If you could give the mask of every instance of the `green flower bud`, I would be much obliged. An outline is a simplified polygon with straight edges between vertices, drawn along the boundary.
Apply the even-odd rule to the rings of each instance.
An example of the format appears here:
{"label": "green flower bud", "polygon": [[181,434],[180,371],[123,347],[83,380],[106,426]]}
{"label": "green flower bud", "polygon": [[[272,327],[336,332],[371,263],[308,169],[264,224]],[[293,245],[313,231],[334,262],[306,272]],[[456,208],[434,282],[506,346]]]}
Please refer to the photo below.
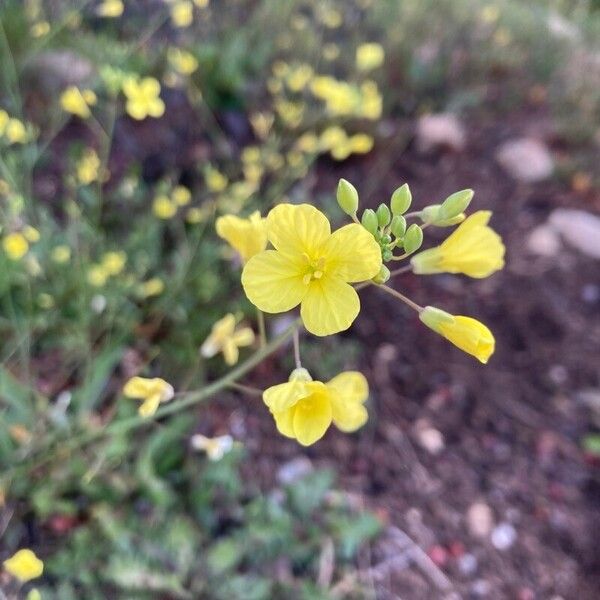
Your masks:
{"label": "green flower bud", "polygon": [[426,325],[435,331],[439,332],[440,326],[451,324],[455,322],[454,316],[440,309],[428,305],[419,315],[420,320]]}
{"label": "green flower bud", "polygon": [[390,236],[386,234],[381,237],[381,242],[386,245],[391,243],[391,236]]}
{"label": "green flower bud", "polygon": [[460,223],[465,220],[466,216],[465,213],[460,213],[460,214],[450,219],[444,220],[439,220],[434,223],[435,226],[440,227],[446,227],[455,225]]}
{"label": "green flower bud", "polygon": [[412,201],[412,194],[408,185],[405,183],[394,191],[392,195],[390,204],[393,215],[402,215],[410,208]]}
{"label": "green flower bud", "polygon": [[389,224],[391,219],[391,215],[390,210],[386,204],[380,204],[376,212],[378,223],[380,227],[384,227]]}
{"label": "green flower bud", "polygon": [[363,227],[372,234],[375,235],[377,231],[378,225],[378,221],[377,216],[374,210],[370,209],[366,209],[363,213],[361,220]]}
{"label": "green flower bud", "polygon": [[384,265],[382,265],[379,272],[372,280],[374,283],[378,284],[382,284],[386,283],[389,279],[391,275],[390,270]]}
{"label": "green flower bud", "polygon": [[392,219],[390,228],[393,235],[397,238],[402,238],[406,232],[407,224],[406,219],[402,216],[397,214]]}
{"label": "green flower bud", "polygon": [[352,216],[356,214],[359,203],[359,197],[356,188],[349,182],[341,177],[338,183],[336,196],[338,204],[345,214]]}
{"label": "green flower bud", "polygon": [[404,252],[409,255],[419,249],[422,244],[423,240],[423,233],[421,228],[417,224],[413,224],[408,228],[404,237]]}
{"label": "green flower bud", "polygon": [[437,220],[444,221],[454,218],[464,212],[468,207],[474,195],[474,191],[470,189],[465,189],[455,193],[446,198],[440,207]]}
{"label": "green flower bud", "polygon": [[424,223],[431,224],[435,224],[438,218],[438,216],[441,205],[437,204],[427,206],[420,211],[419,216]]}
{"label": "green flower bud", "polygon": [[384,261],[388,261],[392,259],[393,255],[392,251],[388,249],[384,249],[382,253],[382,257]]}

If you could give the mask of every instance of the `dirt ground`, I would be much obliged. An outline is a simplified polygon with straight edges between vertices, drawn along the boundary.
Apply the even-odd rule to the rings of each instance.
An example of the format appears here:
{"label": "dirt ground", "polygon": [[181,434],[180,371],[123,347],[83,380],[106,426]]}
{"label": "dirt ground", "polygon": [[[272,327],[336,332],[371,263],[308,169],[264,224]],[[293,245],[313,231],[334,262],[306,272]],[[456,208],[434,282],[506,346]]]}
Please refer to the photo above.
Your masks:
{"label": "dirt ground", "polygon": [[558,207],[580,208],[593,212],[600,210],[600,196],[591,190],[579,195],[560,182],[518,185],[495,163],[494,152],[499,143],[511,137],[543,132],[548,124],[545,114],[527,113],[487,125],[471,127],[465,152],[418,154],[408,134],[406,148],[391,157],[385,147],[367,159],[340,166],[322,164],[317,188],[332,189],[341,175],[360,185],[376,169],[382,176],[370,199],[375,205],[403,181],[409,182],[418,203],[439,201],[455,190],[471,186],[476,192],[476,208],[494,210],[492,225],[503,235],[507,248],[507,268],[483,282],[455,276],[418,277],[410,274],[397,276],[393,284],[421,305],[434,304],[454,313],[472,315],[489,324],[497,339],[496,354],[485,367],[424,328],[409,309],[375,289],[364,290],[362,314],[348,335],[357,336],[366,350],[360,366],[371,382],[371,420],[364,432],[352,437],[334,432],[308,451],[273,435],[273,425],[267,413],[244,414],[254,473],[270,482],[278,465],[302,455],[319,465],[334,465],[341,473],[341,485],[388,523],[385,537],[373,547],[362,572],[368,587],[381,599],[478,598],[530,600],[552,598],[592,599],[600,596],[600,558],[597,552],[599,480],[598,464],[581,450],[581,438],[592,429],[590,410],[581,399],[581,391],[598,388],[600,357],[600,263],[566,248],[553,258],[533,256],[526,248],[528,233]]}

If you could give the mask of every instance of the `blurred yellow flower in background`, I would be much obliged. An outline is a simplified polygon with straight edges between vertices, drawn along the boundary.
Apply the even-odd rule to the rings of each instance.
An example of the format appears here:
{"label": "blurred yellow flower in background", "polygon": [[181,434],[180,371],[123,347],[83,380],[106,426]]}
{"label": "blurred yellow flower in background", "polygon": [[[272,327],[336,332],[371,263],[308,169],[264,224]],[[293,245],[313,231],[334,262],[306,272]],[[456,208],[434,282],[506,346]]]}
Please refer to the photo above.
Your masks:
{"label": "blurred yellow flower in background", "polygon": [[210,334],[201,347],[201,353],[203,357],[210,358],[216,355],[217,353],[222,352],[227,365],[234,365],[239,360],[239,348],[249,346],[253,343],[255,338],[254,333],[249,327],[243,327],[236,330],[236,320],[234,315],[229,313],[213,325],[212,330]]}
{"label": "blurred yellow flower in background", "polygon": [[168,49],[167,56],[168,59],[173,68],[181,75],[190,75],[196,71],[198,67],[198,62],[194,55],[187,51],[173,47]]}
{"label": "blurred yellow flower in background", "polygon": [[71,250],[69,246],[65,245],[59,245],[54,247],[51,252],[51,256],[52,260],[58,264],[63,264],[69,261],[71,257]]}
{"label": "blurred yellow flower in background", "polygon": [[101,261],[101,266],[108,275],[113,276],[120,274],[124,269],[127,259],[125,252],[121,251],[111,251],[104,254]]}
{"label": "blurred yellow flower in background", "polygon": [[215,192],[219,192],[225,190],[229,182],[226,176],[222,174],[219,170],[213,167],[209,166],[205,170],[204,176],[207,187],[210,191]]}
{"label": "blurred yellow flower in background", "polygon": [[142,400],[142,403],[138,410],[139,414],[144,417],[148,417],[155,414],[160,404],[168,401],[172,399],[174,395],[174,390],[172,386],[162,378],[145,378],[137,376],[128,380],[123,389],[123,393],[126,397],[135,399]]}
{"label": "blurred yellow flower in background", "polygon": [[213,438],[209,438],[201,434],[194,434],[191,439],[191,444],[194,449],[205,452],[206,456],[212,461],[220,461],[226,454],[232,450],[234,446],[234,439],[229,435],[218,436]]}
{"label": "blurred yellow flower in background", "polygon": [[133,77],[128,77],[124,80],[122,89],[127,99],[126,108],[128,115],[137,120],[142,120],[149,116],[157,118],[163,115],[165,110],[165,106],[160,96],[160,84],[155,78],[147,77],[140,79]]}
{"label": "blurred yellow flower in background", "polygon": [[3,562],[4,567],[8,573],[22,582],[26,582],[41,576],[43,572],[44,566],[43,562],[38,558],[32,550],[28,549],[21,549],[8,559]]}
{"label": "blurred yellow flower in background", "polygon": [[19,232],[13,232],[3,236],[2,245],[6,254],[11,260],[15,261],[19,260],[25,256],[29,249],[29,243],[23,234]]}
{"label": "blurred yellow flower in background", "polygon": [[190,191],[187,187],[180,185],[173,187],[171,195],[171,200],[178,206],[185,206],[189,204],[191,200],[192,196]]}
{"label": "blurred yellow flower in background", "polygon": [[76,86],[71,86],[64,90],[60,97],[60,102],[61,106],[65,111],[78,116],[83,119],[87,119],[91,116],[90,107],[96,104],[97,98],[94,92],[90,90],[86,90],[80,91]]}
{"label": "blurred yellow flower in background", "polygon": [[430,328],[441,335],[453,344],[465,352],[472,355],[485,365],[495,350],[495,339],[490,330],[482,323],[470,317],[452,315],[435,307],[427,306],[420,312],[419,317],[422,322]]}
{"label": "blurred yellow flower in background", "polygon": [[96,12],[99,16],[109,18],[114,18],[118,17],[122,15],[124,9],[124,5],[122,0],[105,0],[97,7]]}
{"label": "blurred yellow flower in background", "polygon": [[227,215],[218,218],[216,222],[216,231],[219,236],[230,244],[238,253],[245,264],[254,255],[265,250],[267,243],[266,220],[261,217],[259,211],[255,211],[246,219],[233,215]]}
{"label": "blurred yellow flower in background", "polygon": [[339,429],[344,432],[354,432],[368,421],[368,414],[364,404],[368,397],[369,390],[366,378],[360,372],[350,371],[341,373],[326,383],[313,380],[306,369],[300,368],[292,372],[288,382],[270,387],[263,394],[263,400],[273,415],[278,430],[282,435],[297,440],[302,446],[309,446],[323,437],[332,422]]}
{"label": "blurred yellow flower in background", "polygon": [[76,166],[77,178],[82,185],[88,185],[98,180],[101,166],[101,161],[94,149],[89,148],[84,151],[82,156],[79,160]]}
{"label": "blurred yellow flower in background", "polygon": [[358,224],[347,225],[332,233],[327,217],[313,206],[306,204],[297,205],[281,204],[272,209],[267,218],[267,237],[276,250],[266,250],[255,255],[247,262],[242,274],[242,284],[249,300],[262,311],[269,313],[285,312],[301,304],[301,318],[307,330],[315,335],[321,336],[330,335],[348,329],[360,311],[360,302],[357,292],[350,284],[372,279],[379,271],[382,263],[380,247],[371,234]]}
{"label": "blurred yellow flower in background", "polygon": [[385,57],[385,53],[383,47],[378,43],[371,42],[362,44],[356,49],[356,65],[359,70],[364,71],[370,71],[382,65]]}
{"label": "blurred yellow flower in background", "polygon": [[460,273],[475,278],[484,278],[503,268],[504,262],[505,247],[500,236],[487,225],[492,213],[488,211],[477,211],[460,224],[457,228],[440,246],[420,252],[411,259],[412,270],[417,274],[430,274],[446,272],[455,274]]}
{"label": "blurred yellow flower in background", "polygon": [[170,219],[176,215],[177,211],[177,204],[165,195],[160,195],[154,199],[152,208],[154,213],[158,218],[166,220]]}
{"label": "blurred yellow flower in background", "polygon": [[171,17],[174,27],[183,28],[190,26],[193,21],[193,6],[191,2],[187,0],[179,0],[174,3],[171,9]]}
{"label": "blurred yellow flower in background", "polygon": [[145,298],[153,296],[160,295],[164,291],[165,285],[163,281],[159,278],[153,278],[144,282],[140,286],[140,294]]}

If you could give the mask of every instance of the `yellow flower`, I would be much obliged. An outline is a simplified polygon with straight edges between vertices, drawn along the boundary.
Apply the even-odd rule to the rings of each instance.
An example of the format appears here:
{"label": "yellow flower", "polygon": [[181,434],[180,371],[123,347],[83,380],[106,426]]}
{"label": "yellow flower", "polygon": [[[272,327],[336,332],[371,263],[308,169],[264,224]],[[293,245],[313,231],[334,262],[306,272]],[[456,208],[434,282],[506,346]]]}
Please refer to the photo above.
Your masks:
{"label": "yellow flower", "polygon": [[267,220],[267,237],[276,250],[267,250],[257,254],[248,261],[242,273],[242,283],[248,299],[262,311],[269,313],[285,312],[301,304],[301,316],[307,330],[318,336],[330,335],[348,329],[359,313],[360,305],[358,294],[350,284],[372,279],[379,271],[381,266],[381,251],[375,239],[359,224],[349,224],[332,233],[326,216],[311,205],[305,204],[297,205],[281,204],[270,211]]}
{"label": "yellow flower", "polygon": [[228,179],[218,170],[214,168],[209,166],[205,172],[205,178],[206,184],[209,190],[213,192],[218,192],[222,191],[227,187],[228,183]]}
{"label": "yellow flower", "polygon": [[76,86],[70,86],[61,94],[60,99],[61,107],[67,112],[78,116],[83,119],[88,119],[91,115],[89,107],[96,104],[97,98],[93,91],[89,90],[84,90],[82,93]]}
{"label": "yellow flower", "polygon": [[101,166],[101,162],[96,152],[92,149],[87,149],[82,156],[76,166],[77,176],[79,182],[83,185],[89,185],[98,179]]}
{"label": "yellow flower", "polygon": [[42,37],[47,34],[50,30],[50,24],[46,21],[39,21],[41,22],[34,23],[30,29],[32,37],[37,38]]}
{"label": "yellow flower", "polygon": [[182,75],[189,75],[196,71],[198,67],[198,62],[194,55],[184,50],[177,48],[169,48],[167,55],[169,61],[175,70]]}
{"label": "yellow flower", "polygon": [[159,278],[154,278],[142,283],[140,286],[140,292],[143,297],[149,297],[159,295],[164,291],[164,285],[163,281]]}
{"label": "yellow flower", "polygon": [[368,414],[364,404],[368,396],[368,384],[365,377],[360,372],[350,371],[341,373],[326,383],[314,381],[305,369],[297,369],[291,374],[288,382],[268,388],[263,394],[263,400],[273,415],[278,430],[282,435],[295,439],[304,446],[310,445],[322,438],[332,422],[339,429],[344,432],[353,432],[365,424],[368,418]]}
{"label": "yellow flower", "polygon": [[491,216],[491,211],[478,211],[463,221],[451,235],[439,246],[424,251],[414,256],[411,260],[413,271],[417,274],[429,274],[446,272],[451,273],[461,273],[474,278],[484,278],[503,268],[504,262],[505,247],[499,235],[487,225]]}
{"label": "yellow flower", "polygon": [[28,225],[23,228],[22,232],[25,237],[30,243],[34,243],[40,240],[40,232],[35,228],[29,225]]}
{"label": "yellow flower", "polygon": [[8,120],[6,125],[4,134],[8,140],[11,144],[18,143],[25,143],[27,140],[27,131],[25,126],[22,122],[14,118]]}
{"label": "yellow flower", "polygon": [[124,7],[122,0],[104,0],[97,8],[96,12],[99,16],[109,18],[114,18],[118,17],[123,13]]}
{"label": "yellow flower", "polygon": [[63,264],[69,261],[71,257],[71,250],[69,246],[65,245],[59,245],[54,247],[51,252],[51,256],[52,260],[58,264]]}
{"label": "yellow flower", "polygon": [[101,261],[101,266],[105,273],[111,276],[117,275],[122,272],[122,271],[125,266],[127,259],[125,252],[119,251],[112,251],[104,254]]}
{"label": "yellow flower", "polygon": [[161,219],[168,220],[175,216],[177,212],[177,205],[169,197],[162,195],[155,198],[153,204],[153,211],[156,216]]}
{"label": "yellow flower", "polygon": [[359,70],[364,71],[372,70],[382,65],[385,55],[383,47],[377,43],[364,43],[359,46],[356,51],[356,65]]}
{"label": "yellow flower", "polygon": [[3,565],[7,572],[22,582],[26,582],[41,576],[43,572],[44,564],[35,554],[31,549],[21,549],[15,553],[12,557],[4,561]]}
{"label": "yellow flower", "polygon": [[465,352],[472,355],[485,365],[495,350],[495,339],[490,330],[482,323],[470,317],[452,315],[435,307],[427,306],[420,312],[419,317],[424,324],[441,335],[453,344]]}
{"label": "yellow flower", "polygon": [[217,461],[223,458],[223,456],[232,450],[234,445],[233,438],[229,435],[218,436],[213,438],[209,438],[200,434],[194,434],[191,439],[191,444],[194,449],[204,451],[209,459],[212,461]]}
{"label": "yellow flower", "polygon": [[191,199],[191,192],[187,187],[180,185],[174,187],[171,194],[171,198],[174,203],[179,206],[184,206],[190,203]]}
{"label": "yellow flower", "polygon": [[23,234],[19,232],[13,232],[4,236],[2,243],[4,251],[11,260],[15,261],[19,260],[25,256],[29,249],[29,243]]}
{"label": "yellow flower", "polygon": [[126,107],[127,113],[133,118],[137,120],[142,120],[149,116],[158,118],[163,115],[165,110],[165,106],[160,96],[160,85],[158,81],[150,76],[139,80],[133,77],[127,77],[123,83],[123,92],[127,98]]}
{"label": "yellow flower", "polygon": [[104,286],[108,278],[108,274],[102,266],[98,265],[94,265],[88,270],[87,277],[88,283],[95,287],[100,287]]}
{"label": "yellow flower", "polygon": [[267,244],[266,219],[261,218],[259,211],[255,211],[246,219],[238,217],[234,215],[228,215],[218,218],[216,222],[216,231],[219,236],[230,244],[239,254],[245,264],[254,255],[265,250]]}
{"label": "yellow flower", "polygon": [[192,3],[186,0],[181,0],[176,2],[171,9],[171,18],[175,27],[183,28],[189,26],[193,21],[193,7]]}
{"label": "yellow flower", "polygon": [[166,402],[172,399],[174,395],[174,389],[169,383],[160,378],[145,378],[136,376],[127,381],[123,389],[123,393],[126,397],[131,398],[138,399],[143,401],[137,412],[142,416],[146,417],[154,415],[156,412],[160,403]]}
{"label": "yellow flower", "polygon": [[229,313],[213,325],[211,333],[201,347],[201,353],[206,359],[215,356],[218,352],[222,352],[227,365],[234,365],[239,360],[239,352],[238,348],[251,345],[254,341],[254,332],[249,327],[243,327],[236,330],[236,321],[234,315]]}
{"label": "yellow flower", "polygon": [[32,588],[28,593],[26,597],[26,600],[42,600],[42,598],[41,594],[37,588]]}

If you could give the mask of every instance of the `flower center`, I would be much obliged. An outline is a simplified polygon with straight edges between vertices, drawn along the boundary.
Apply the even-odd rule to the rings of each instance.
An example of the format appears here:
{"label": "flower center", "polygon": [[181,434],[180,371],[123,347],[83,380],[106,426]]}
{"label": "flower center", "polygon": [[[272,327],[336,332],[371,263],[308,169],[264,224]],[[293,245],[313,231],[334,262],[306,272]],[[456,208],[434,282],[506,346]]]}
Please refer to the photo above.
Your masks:
{"label": "flower center", "polygon": [[306,261],[307,269],[303,277],[303,282],[306,286],[313,280],[317,280],[322,278],[324,274],[325,259],[322,257],[318,259],[312,259],[307,253],[303,253],[303,259]]}

